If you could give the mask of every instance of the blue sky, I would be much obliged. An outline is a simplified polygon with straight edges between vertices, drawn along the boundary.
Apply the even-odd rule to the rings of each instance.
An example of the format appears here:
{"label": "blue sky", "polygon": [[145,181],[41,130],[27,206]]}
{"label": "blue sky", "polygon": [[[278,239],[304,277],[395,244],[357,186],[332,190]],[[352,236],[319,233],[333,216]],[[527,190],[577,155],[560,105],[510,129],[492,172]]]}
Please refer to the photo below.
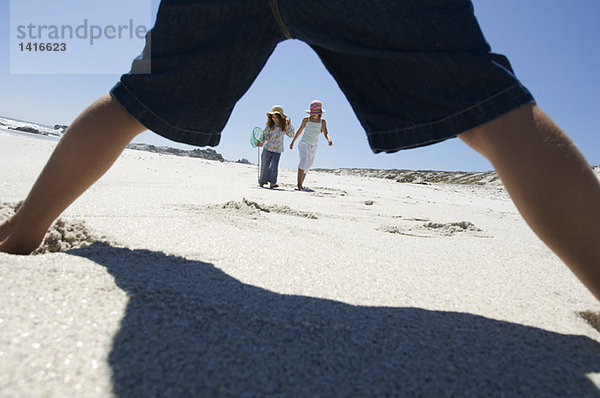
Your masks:
{"label": "blue sky", "polygon": [[[579,0],[572,2],[557,0],[474,0],[475,11],[483,31],[494,51],[508,56],[519,78],[533,93],[538,103],[571,137],[592,165],[600,165],[600,25],[597,20],[600,15],[600,0]],[[344,96],[312,50],[302,42],[291,40],[280,44],[253,85],[237,104],[223,133],[221,144],[215,149],[229,160],[246,158],[256,163],[257,152],[249,144],[249,133],[254,126],[264,126],[266,113],[274,103],[283,105],[293,124],[298,125],[310,101],[316,98],[323,100],[329,130],[334,142],[333,148],[321,143],[314,167],[354,167],[459,170],[491,170],[491,164],[456,139],[433,146],[390,154],[373,154],[369,149],[364,132]],[[48,124],[68,124],[90,103],[109,90],[119,78],[119,74],[20,74],[10,73],[10,0],[1,0],[0,49],[3,55],[0,62],[0,116]],[[165,140],[150,132],[145,132],[135,141],[163,145],[191,148]],[[141,49],[116,47],[113,54],[127,64]],[[297,168],[297,153],[288,150],[282,156],[281,167]],[[79,21],[81,17],[67,7],[56,11],[63,18]],[[198,110],[198,118],[202,117],[202,110]]]}

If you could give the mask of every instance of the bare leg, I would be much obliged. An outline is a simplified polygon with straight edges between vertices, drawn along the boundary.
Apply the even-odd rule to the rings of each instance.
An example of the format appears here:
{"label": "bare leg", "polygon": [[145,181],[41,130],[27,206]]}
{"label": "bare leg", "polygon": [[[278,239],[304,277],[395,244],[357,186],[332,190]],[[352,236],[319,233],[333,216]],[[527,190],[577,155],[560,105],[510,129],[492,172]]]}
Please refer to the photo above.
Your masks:
{"label": "bare leg", "polygon": [[303,188],[303,183],[307,173],[303,170],[302,169],[298,169],[297,178],[297,188],[300,190],[304,189]]}
{"label": "bare leg", "polygon": [[467,144],[490,160],[518,209],[528,224],[544,243],[560,257],[591,292],[600,300],[600,235],[597,230],[600,223],[600,184],[585,159],[570,139],[536,105],[530,104],[517,109],[491,122],[460,135]]}
{"label": "bare leg", "polygon": [[18,254],[27,254],[36,249],[51,224],[68,206],[107,171],[130,141],[145,128],[123,109],[108,93],[88,107],[70,126],[58,144],[22,206],[14,216],[0,224],[0,251]]}

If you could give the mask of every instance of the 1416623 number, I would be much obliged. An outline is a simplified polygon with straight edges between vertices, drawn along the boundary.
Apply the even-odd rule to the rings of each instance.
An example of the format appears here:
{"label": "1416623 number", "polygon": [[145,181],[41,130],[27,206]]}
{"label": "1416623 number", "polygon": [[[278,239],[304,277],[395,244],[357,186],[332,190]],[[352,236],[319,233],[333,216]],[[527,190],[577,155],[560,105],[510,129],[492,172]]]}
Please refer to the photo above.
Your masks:
{"label": "1416623 number", "polygon": [[38,52],[63,52],[67,50],[67,45],[63,42],[50,42],[44,43],[32,42],[24,43],[22,42],[18,44],[20,51],[25,52],[23,51],[33,52],[31,51]]}

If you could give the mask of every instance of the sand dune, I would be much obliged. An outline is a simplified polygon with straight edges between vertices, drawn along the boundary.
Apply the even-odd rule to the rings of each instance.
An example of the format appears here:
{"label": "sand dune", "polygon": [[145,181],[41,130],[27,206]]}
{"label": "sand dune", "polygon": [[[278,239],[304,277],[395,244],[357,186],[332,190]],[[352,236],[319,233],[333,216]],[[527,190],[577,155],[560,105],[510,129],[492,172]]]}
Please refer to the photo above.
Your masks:
{"label": "sand dune", "polygon": [[[579,313],[598,314],[600,304],[527,227],[494,174],[469,175],[439,172],[339,170],[310,172],[307,177],[308,192],[294,192],[295,170],[280,169],[280,189],[271,190],[258,188],[256,166],[126,150],[112,169],[61,216],[36,256],[15,256],[0,253],[0,397],[214,396],[285,397],[342,396],[566,396],[591,397],[600,395],[600,334]],[[27,193],[56,143],[0,133],[0,219],[8,216]]]}

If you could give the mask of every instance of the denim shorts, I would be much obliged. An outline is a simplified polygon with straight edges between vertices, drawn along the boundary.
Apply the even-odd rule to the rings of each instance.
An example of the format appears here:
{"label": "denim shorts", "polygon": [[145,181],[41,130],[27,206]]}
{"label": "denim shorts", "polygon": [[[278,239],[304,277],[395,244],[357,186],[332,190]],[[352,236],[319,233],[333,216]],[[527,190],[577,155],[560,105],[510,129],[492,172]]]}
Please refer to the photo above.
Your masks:
{"label": "denim shorts", "polygon": [[[130,73],[124,74],[110,92],[128,112],[149,129],[169,139],[198,146],[215,146],[235,104],[250,86],[279,42],[289,38],[306,42],[318,55],[345,95],[366,132],[370,146],[374,152],[389,152],[435,143],[455,136],[489,121],[511,110],[533,101],[531,94],[517,79],[505,57],[491,52],[475,18],[471,0],[162,0],[155,25],[149,33],[144,51],[133,63]],[[151,74],[137,74],[149,67]]]}

